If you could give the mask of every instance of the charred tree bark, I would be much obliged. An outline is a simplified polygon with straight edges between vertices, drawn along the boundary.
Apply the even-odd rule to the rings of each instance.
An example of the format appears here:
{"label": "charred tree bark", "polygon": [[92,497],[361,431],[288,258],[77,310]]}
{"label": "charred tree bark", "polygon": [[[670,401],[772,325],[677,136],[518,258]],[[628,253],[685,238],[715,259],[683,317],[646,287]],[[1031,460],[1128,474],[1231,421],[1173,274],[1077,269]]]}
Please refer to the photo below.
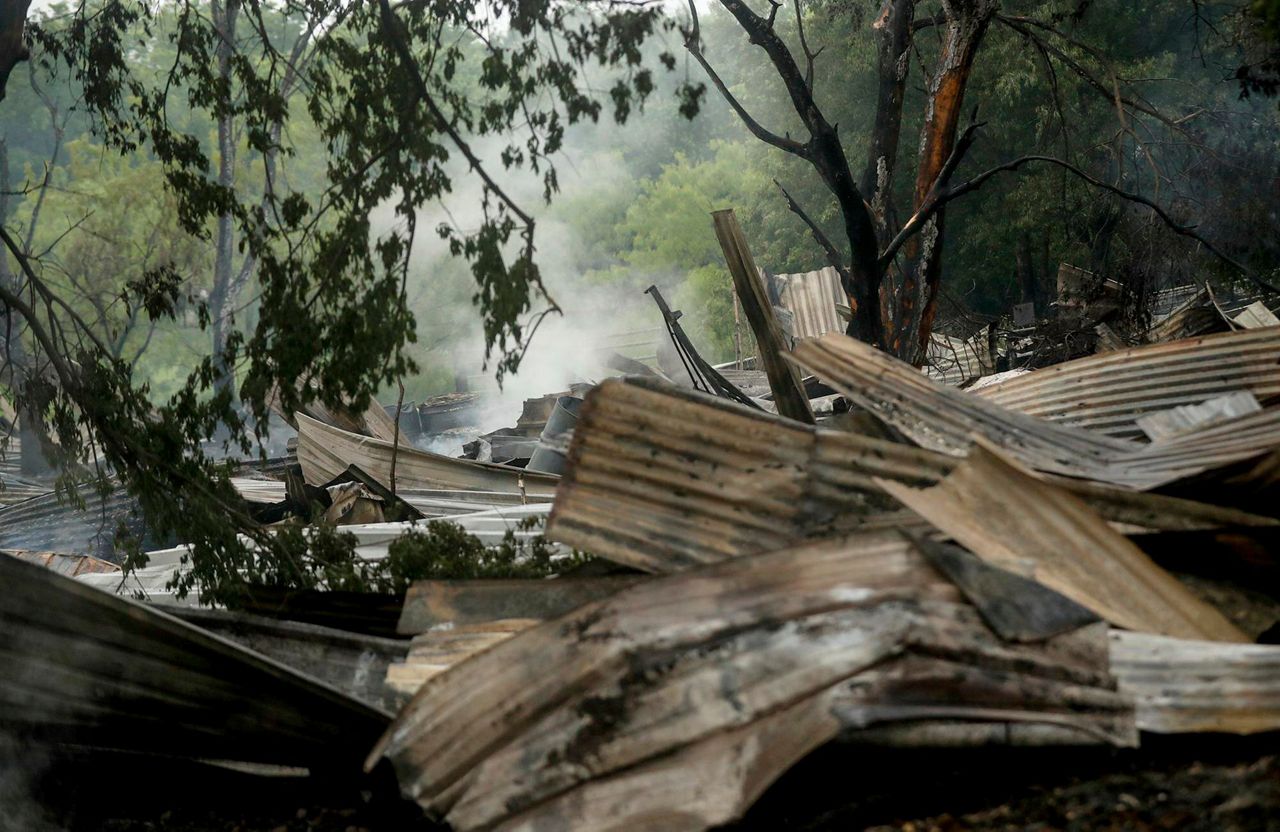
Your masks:
{"label": "charred tree bark", "polygon": [[16,65],[29,57],[24,38],[25,19],[30,5],[30,0],[5,0],[0,6],[0,100],[4,99],[9,76]]}
{"label": "charred tree bark", "polygon": [[[944,30],[936,70],[930,79],[915,190],[914,207],[920,210],[955,149],[965,90],[974,61],[984,35],[997,7],[995,0],[947,0],[943,5],[945,15]],[[940,207],[920,231],[903,249],[908,261],[894,306],[892,324],[885,327],[891,353],[917,364],[923,359],[936,314],[946,210]]]}
{"label": "charred tree bark", "polygon": [[877,39],[878,86],[876,108],[867,159],[859,187],[868,202],[882,237],[895,223],[892,199],[892,179],[897,161],[906,82],[910,66],[910,53],[915,13],[915,0],[888,0],[873,26]]}

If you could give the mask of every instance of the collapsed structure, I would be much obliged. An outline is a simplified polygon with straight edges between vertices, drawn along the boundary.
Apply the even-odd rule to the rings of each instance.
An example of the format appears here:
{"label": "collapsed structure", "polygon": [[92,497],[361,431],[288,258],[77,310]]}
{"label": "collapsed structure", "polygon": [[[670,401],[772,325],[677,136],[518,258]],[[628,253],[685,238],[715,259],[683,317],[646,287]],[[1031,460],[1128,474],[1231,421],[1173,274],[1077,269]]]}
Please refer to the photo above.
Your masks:
{"label": "collapsed structure", "polygon": [[[550,579],[419,580],[402,598],[298,593],[247,613],[180,606],[168,587],[187,550],[156,550],[148,567],[125,576],[86,547],[40,552],[42,541],[75,538],[74,528],[45,538],[16,518],[56,517],[46,496],[0,510],[0,540],[18,557],[0,558],[0,620],[10,642],[0,654],[0,728],[29,738],[169,754],[351,771],[391,764],[403,796],[455,829],[703,829],[737,819],[783,772],[819,746],[1140,745],[1145,734],[1280,731],[1280,603],[1274,596],[1280,523],[1280,328],[1265,305],[1242,306],[1229,331],[1112,350],[1059,364],[983,380],[912,368],[830,329],[840,310],[825,276],[785,276],[772,294],[730,226],[722,237],[763,369],[708,365],[655,291],[683,378],[620,355],[621,376],[528,402],[517,426],[477,437],[459,459],[408,446],[386,412],[288,414],[299,431],[295,459],[236,480],[245,500],[284,515],[299,493],[324,501],[325,516],[356,536],[358,556],[375,561],[406,531],[444,517],[491,546],[540,519],[558,557],[577,551],[594,559]],[[417,424],[460,426],[477,398],[458,394],[416,409]],[[1185,334],[1200,294],[1171,310],[1151,331]],[[990,353],[965,366],[995,372]]]}

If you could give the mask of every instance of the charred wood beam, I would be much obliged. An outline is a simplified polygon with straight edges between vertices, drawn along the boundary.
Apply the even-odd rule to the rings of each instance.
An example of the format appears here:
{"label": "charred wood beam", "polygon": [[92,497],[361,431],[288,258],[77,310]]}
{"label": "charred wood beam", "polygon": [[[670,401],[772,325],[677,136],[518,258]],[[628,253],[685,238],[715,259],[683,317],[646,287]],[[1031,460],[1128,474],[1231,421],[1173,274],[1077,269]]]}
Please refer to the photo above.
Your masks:
{"label": "charred wood beam", "polygon": [[715,230],[735,285],[736,292],[756,339],[778,410],[781,415],[808,424],[815,422],[808,400],[795,367],[784,359],[785,348],[781,329],[776,320],[766,291],[733,210],[713,211]]}

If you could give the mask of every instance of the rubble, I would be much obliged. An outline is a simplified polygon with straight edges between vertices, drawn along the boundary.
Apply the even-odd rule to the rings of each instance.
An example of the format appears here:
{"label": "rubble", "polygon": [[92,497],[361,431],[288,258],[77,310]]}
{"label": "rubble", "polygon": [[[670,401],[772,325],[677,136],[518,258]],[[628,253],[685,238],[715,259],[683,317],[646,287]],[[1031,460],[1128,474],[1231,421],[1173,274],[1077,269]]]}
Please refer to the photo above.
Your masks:
{"label": "rubble", "polygon": [[[835,270],[774,276],[757,268],[731,214],[717,213],[716,226],[758,354],[716,368],[702,358],[657,289],[651,290],[671,346],[607,359],[622,377],[582,379],[528,399],[501,429],[480,425],[487,394],[462,390],[388,412],[375,403],[361,414],[315,407],[288,417],[298,430],[295,455],[239,470],[231,482],[264,528],[302,529],[304,549],[324,530],[342,533],[362,564],[392,563],[399,542],[454,526],[481,554],[504,550],[518,566],[535,548],[550,570],[532,577],[421,573],[394,591],[338,591],[333,584],[251,586],[240,610],[200,608],[200,589],[179,598],[173,578],[190,573],[192,548],[181,541],[147,541],[149,565],[122,573],[102,535],[113,519],[137,521],[122,490],[77,514],[47,495],[0,510],[1,621],[11,641],[0,653],[0,724],[26,741],[310,769],[394,798],[455,829],[703,829],[740,820],[769,789],[794,789],[785,772],[824,749],[963,754],[1003,745],[1014,760],[1037,747],[1131,749],[1211,735],[1280,732],[1280,554],[1280,329],[1265,302],[1197,290],[1163,293],[1154,325],[1136,328],[1120,316],[1125,288],[1064,266],[1052,320],[1023,304],[1016,331],[991,318],[937,333],[924,371],[846,337]],[[1089,346],[1059,345],[1076,359],[1039,368],[1054,326],[1071,327]],[[445,438],[472,437],[462,457],[431,452]]]}

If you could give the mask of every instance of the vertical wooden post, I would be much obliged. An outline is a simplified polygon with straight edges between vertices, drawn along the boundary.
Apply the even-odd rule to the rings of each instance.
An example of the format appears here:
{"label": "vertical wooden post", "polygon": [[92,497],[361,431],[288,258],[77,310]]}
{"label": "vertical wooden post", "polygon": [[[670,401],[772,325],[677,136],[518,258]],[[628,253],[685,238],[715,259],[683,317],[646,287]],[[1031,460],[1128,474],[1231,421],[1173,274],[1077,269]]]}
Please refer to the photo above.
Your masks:
{"label": "vertical wooden post", "polygon": [[712,212],[716,234],[734,282],[736,293],[756,340],[761,362],[764,366],[779,414],[812,425],[815,421],[796,369],[783,358],[784,341],[763,283],[733,209]]}

